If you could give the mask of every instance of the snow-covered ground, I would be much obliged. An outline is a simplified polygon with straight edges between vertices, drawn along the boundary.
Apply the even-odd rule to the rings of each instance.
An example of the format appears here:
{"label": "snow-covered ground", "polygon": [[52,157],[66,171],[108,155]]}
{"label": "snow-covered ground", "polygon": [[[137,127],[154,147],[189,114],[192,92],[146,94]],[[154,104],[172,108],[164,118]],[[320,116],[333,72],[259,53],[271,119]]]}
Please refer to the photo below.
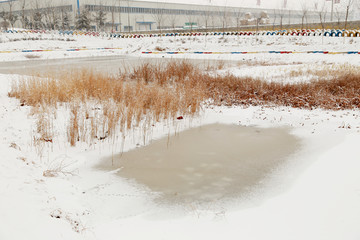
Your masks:
{"label": "snow-covered ground", "polygon": [[[198,51],[217,52],[231,52],[235,51],[240,52],[244,51],[248,52],[265,51],[293,51],[297,52],[308,51],[327,51],[331,52],[352,51],[359,51],[360,38],[353,37],[349,38],[325,37],[277,36],[203,36],[177,37],[166,37],[122,38],[114,38],[87,36],[64,36],[56,34],[14,33],[0,33],[0,61],[9,61],[43,59],[50,59],[76,57],[111,56],[123,54],[135,56],[152,57],[187,58],[196,58],[237,60],[285,62],[286,63],[299,62],[303,63],[324,62],[346,63],[359,64],[359,59],[357,55],[334,55],[322,56],[322,54],[291,54],[287,55],[263,54],[255,54],[237,55],[223,54],[201,55],[197,54],[173,55],[167,54],[164,52],[194,52]],[[39,52],[31,53],[16,52],[24,49],[27,50],[54,50],[51,52]],[[165,54],[154,54],[143,56],[142,52],[155,52],[160,50]],[[86,49],[90,49],[76,52],[65,51],[71,49]],[[94,50],[94,48],[117,48],[108,50]],[[9,53],[5,53],[8,51],[16,51]]]}
{"label": "snow-covered ground", "polygon": [[[301,140],[301,145],[285,164],[266,179],[265,187],[255,190],[249,195],[231,203],[198,204],[172,207],[164,206],[153,201],[155,195],[146,189],[118,177],[116,171],[106,172],[94,168],[103,159],[113,154],[112,145],[106,142],[92,146],[80,145],[72,148],[65,142],[38,144],[33,142],[35,120],[30,107],[20,105],[19,101],[7,96],[12,81],[20,76],[0,74],[0,130],[2,137],[0,141],[0,239],[107,239],[287,239],[339,239],[360,240],[360,114],[359,109],[338,111],[296,109],[285,107],[222,107],[204,108],[199,117],[177,121],[173,124],[159,123],[153,127],[151,138],[157,139],[175,131],[212,123],[236,124],[266,128],[287,126],[292,134]],[[74,37],[72,41],[48,40],[9,41],[17,34],[1,34],[0,52],[27,49],[57,49],[53,52],[23,53],[0,53],[0,62],[30,59],[26,54],[35,54],[41,59],[102,56],[126,54],[133,56],[150,57],[141,51],[156,51],[156,46],[171,51],[246,51],[284,50],[299,51],[316,50],[337,51],[360,51],[360,40],[353,38],[290,37],[286,36],[266,37],[227,37],[223,39],[219,37],[202,37],[180,38],[106,39],[82,36]],[[338,63],[359,66],[360,55],[324,55],[304,54],[282,55],[263,54],[241,55],[180,55],[174,56],[158,54],[152,56],[223,59],[240,62],[237,68],[222,66],[218,73],[231,72],[240,76],[250,75],[270,81],[307,81],[310,75],[299,76],[291,72],[323,68],[336,69]],[[134,149],[140,141],[138,131],[134,129],[131,140],[126,142],[124,150]],[[66,48],[90,48],[123,48],[119,50],[91,50],[67,53]],[[60,113],[54,127],[60,132],[64,129]]]}

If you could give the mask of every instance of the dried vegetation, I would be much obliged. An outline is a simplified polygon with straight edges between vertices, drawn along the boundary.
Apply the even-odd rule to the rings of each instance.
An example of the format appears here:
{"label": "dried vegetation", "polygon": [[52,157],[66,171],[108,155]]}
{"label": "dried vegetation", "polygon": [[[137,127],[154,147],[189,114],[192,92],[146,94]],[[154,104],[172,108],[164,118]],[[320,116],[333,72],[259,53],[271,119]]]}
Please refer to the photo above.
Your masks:
{"label": "dried vegetation", "polygon": [[180,64],[171,63],[164,67],[145,64],[135,69],[130,73],[123,73],[116,77],[112,77],[86,70],[66,73],[63,78],[47,77],[33,77],[29,79],[23,79],[13,84],[8,96],[20,99],[21,105],[34,106],[33,112],[38,117],[36,141],[50,141],[54,131],[49,122],[56,117],[56,111],[49,111],[48,109],[66,108],[68,114],[67,131],[68,140],[73,147],[78,141],[91,143],[95,140],[115,139],[116,133],[123,133],[141,123],[143,128],[149,127],[156,122],[166,119],[175,119],[180,116],[194,115],[199,111],[201,103],[205,97],[200,89],[200,83],[189,77],[195,70],[192,65],[184,62]]}
{"label": "dried vegetation", "polygon": [[53,133],[51,129],[52,121],[49,116],[56,117],[56,111],[50,109],[65,107],[68,113],[67,133],[69,142],[73,146],[79,141],[91,143],[96,139],[100,140],[109,139],[115,140],[115,136],[141,124],[143,128],[150,127],[156,122],[166,119],[175,119],[179,116],[191,116],[197,113],[204,102],[213,104],[230,106],[235,105],[280,105],[308,109],[319,108],[335,110],[360,108],[360,76],[352,71],[343,71],[340,75],[330,77],[326,73],[326,78],[306,83],[288,84],[274,82],[270,83],[251,78],[241,78],[230,75],[223,76],[219,75],[215,76],[204,73],[186,61],[181,62],[171,62],[166,65],[156,65],[144,64],[126,73],[122,73],[114,77],[86,70],[66,73],[61,79],[52,77],[24,79],[14,83],[8,96],[20,99],[21,104],[35,107],[38,112],[38,132],[42,141],[50,141]]}

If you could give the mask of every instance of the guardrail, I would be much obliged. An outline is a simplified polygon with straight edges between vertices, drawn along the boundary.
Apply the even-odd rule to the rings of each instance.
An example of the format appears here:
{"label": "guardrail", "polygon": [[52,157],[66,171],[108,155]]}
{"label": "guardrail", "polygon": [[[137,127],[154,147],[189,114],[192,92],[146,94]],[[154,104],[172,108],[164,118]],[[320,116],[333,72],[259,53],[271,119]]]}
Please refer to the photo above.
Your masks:
{"label": "guardrail", "polygon": [[259,36],[263,35],[270,36],[314,36],[337,37],[360,37],[360,30],[354,30],[328,29],[324,30],[314,29],[288,29],[290,30],[268,31],[241,31],[219,32],[177,32],[146,34],[140,34],[108,33],[104,32],[84,31],[70,31],[72,30],[64,31],[59,31],[51,30],[53,31],[43,30],[7,30],[2,32],[7,33],[14,33],[37,34],[57,34],[63,36],[90,36],[97,37],[120,38],[132,38],[155,37],[172,37],[195,36]]}

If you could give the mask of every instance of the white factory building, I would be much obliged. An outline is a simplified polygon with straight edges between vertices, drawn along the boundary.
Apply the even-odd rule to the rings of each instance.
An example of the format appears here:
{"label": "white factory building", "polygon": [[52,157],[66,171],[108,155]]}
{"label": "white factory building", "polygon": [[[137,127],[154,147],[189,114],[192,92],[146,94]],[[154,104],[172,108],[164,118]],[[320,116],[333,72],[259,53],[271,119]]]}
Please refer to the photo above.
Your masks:
{"label": "white factory building", "polygon": [[[283,9],[267,9],[247,8],[223,6],[168,3],[130,0],[14,0],[0,1],[0,27],[12,28],[13,27],[27,28],[66,29],[72,29],[76,28],[79,14],[86,16],[89,20],[90,29],[104,31],[128,32],[133,31],[144,31],[174,29],[191,29],[239,27],[244,25],[269,24],[277,24],[302,23],[302,12]],[[304,22],[311,23],[317,21],[317,15],[309,11],[304,18]]]}

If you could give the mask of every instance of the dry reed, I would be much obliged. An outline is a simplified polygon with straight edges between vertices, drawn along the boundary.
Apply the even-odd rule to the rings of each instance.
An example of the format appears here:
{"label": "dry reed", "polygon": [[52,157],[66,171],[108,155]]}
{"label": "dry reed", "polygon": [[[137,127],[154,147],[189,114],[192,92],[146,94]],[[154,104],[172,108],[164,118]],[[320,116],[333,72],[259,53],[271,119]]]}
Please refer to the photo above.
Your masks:
{"label": "dry reed", "polygon": [[358,75],[349,73],[341,76],[330,79],[320,80],[305,83],[293,84],[286,84],[273,82],[269,83],[249,78],[244,78],[240,79],[234,76],[218,77],[204,77],[203,81],[207,86],[208,93],[218,105],[237,105],[241,104],[250,105],[280,105],[298,108],[304,108],[309,109],[318,108],[335,110],[360,108],[360,76]]}
{"label": "dry reed", "polygon": [[21,80],[13,84],[12,89],[8,96],[18,98],[23,105],[38,106],[49,106],[56,108],[61,104],[66,105],[69,113],[68,134],[68,140],[73,147],[78,141],[91,143],[96,139],[100,140],[113,139],[119,132],[123,133],[144,121],[146,126],[150,126],[155,122],[165,119],[174,119],[178,116],[186,115],[191,116],[197,113],[205,100],[212,99],[212,103],[216,105],[281,105],[299,108],[319,108],[336,110],[345,109],[360,108],[360,78],[359,74],[344,71],[338,76],[331,76],[331,80],[326,73],[326,79],[297,84],[271,83],[251,78],[240,78],[232,75],[222,76],[211,76],[200,71],[188,62],[171,62],[164,66],[158,65],[144,64],[130,72],[114,77],[86,70],[68,73],[61,79],[51,77],[45,78],[34,77],[30,79]]}
{"label": "dry reed", "polygon": [[[129,74],[122,74],[117,77],[112,77],[86,70],[66,73],[63,78],[47,77],[33,77],[29,79],[23,79],[13,84],[12,89],[8,96],[18,98],[23,105],[28,105],[37,108],[43,106],[57,108],[61,105],[65,106],[69,115],[68,130],[67,134],[69,143],[73,146],[79,141],[91,143],[94,139],[103,140],[113,138],[116,134],[138,126],[145,118],[155,122],[165,119],[174,119],[181,115],[192,115],[199,111],[204,95],[196,93],[196,89],[188,90],[186,85],[172,83],[174,77],[184,79],[194,69],[191,65],[184,62],[178,66],[171,64],[165,67],[153,66],[146,64],[134,70]],[[43,121],[43,115],[37,114],[39,121]]]}

